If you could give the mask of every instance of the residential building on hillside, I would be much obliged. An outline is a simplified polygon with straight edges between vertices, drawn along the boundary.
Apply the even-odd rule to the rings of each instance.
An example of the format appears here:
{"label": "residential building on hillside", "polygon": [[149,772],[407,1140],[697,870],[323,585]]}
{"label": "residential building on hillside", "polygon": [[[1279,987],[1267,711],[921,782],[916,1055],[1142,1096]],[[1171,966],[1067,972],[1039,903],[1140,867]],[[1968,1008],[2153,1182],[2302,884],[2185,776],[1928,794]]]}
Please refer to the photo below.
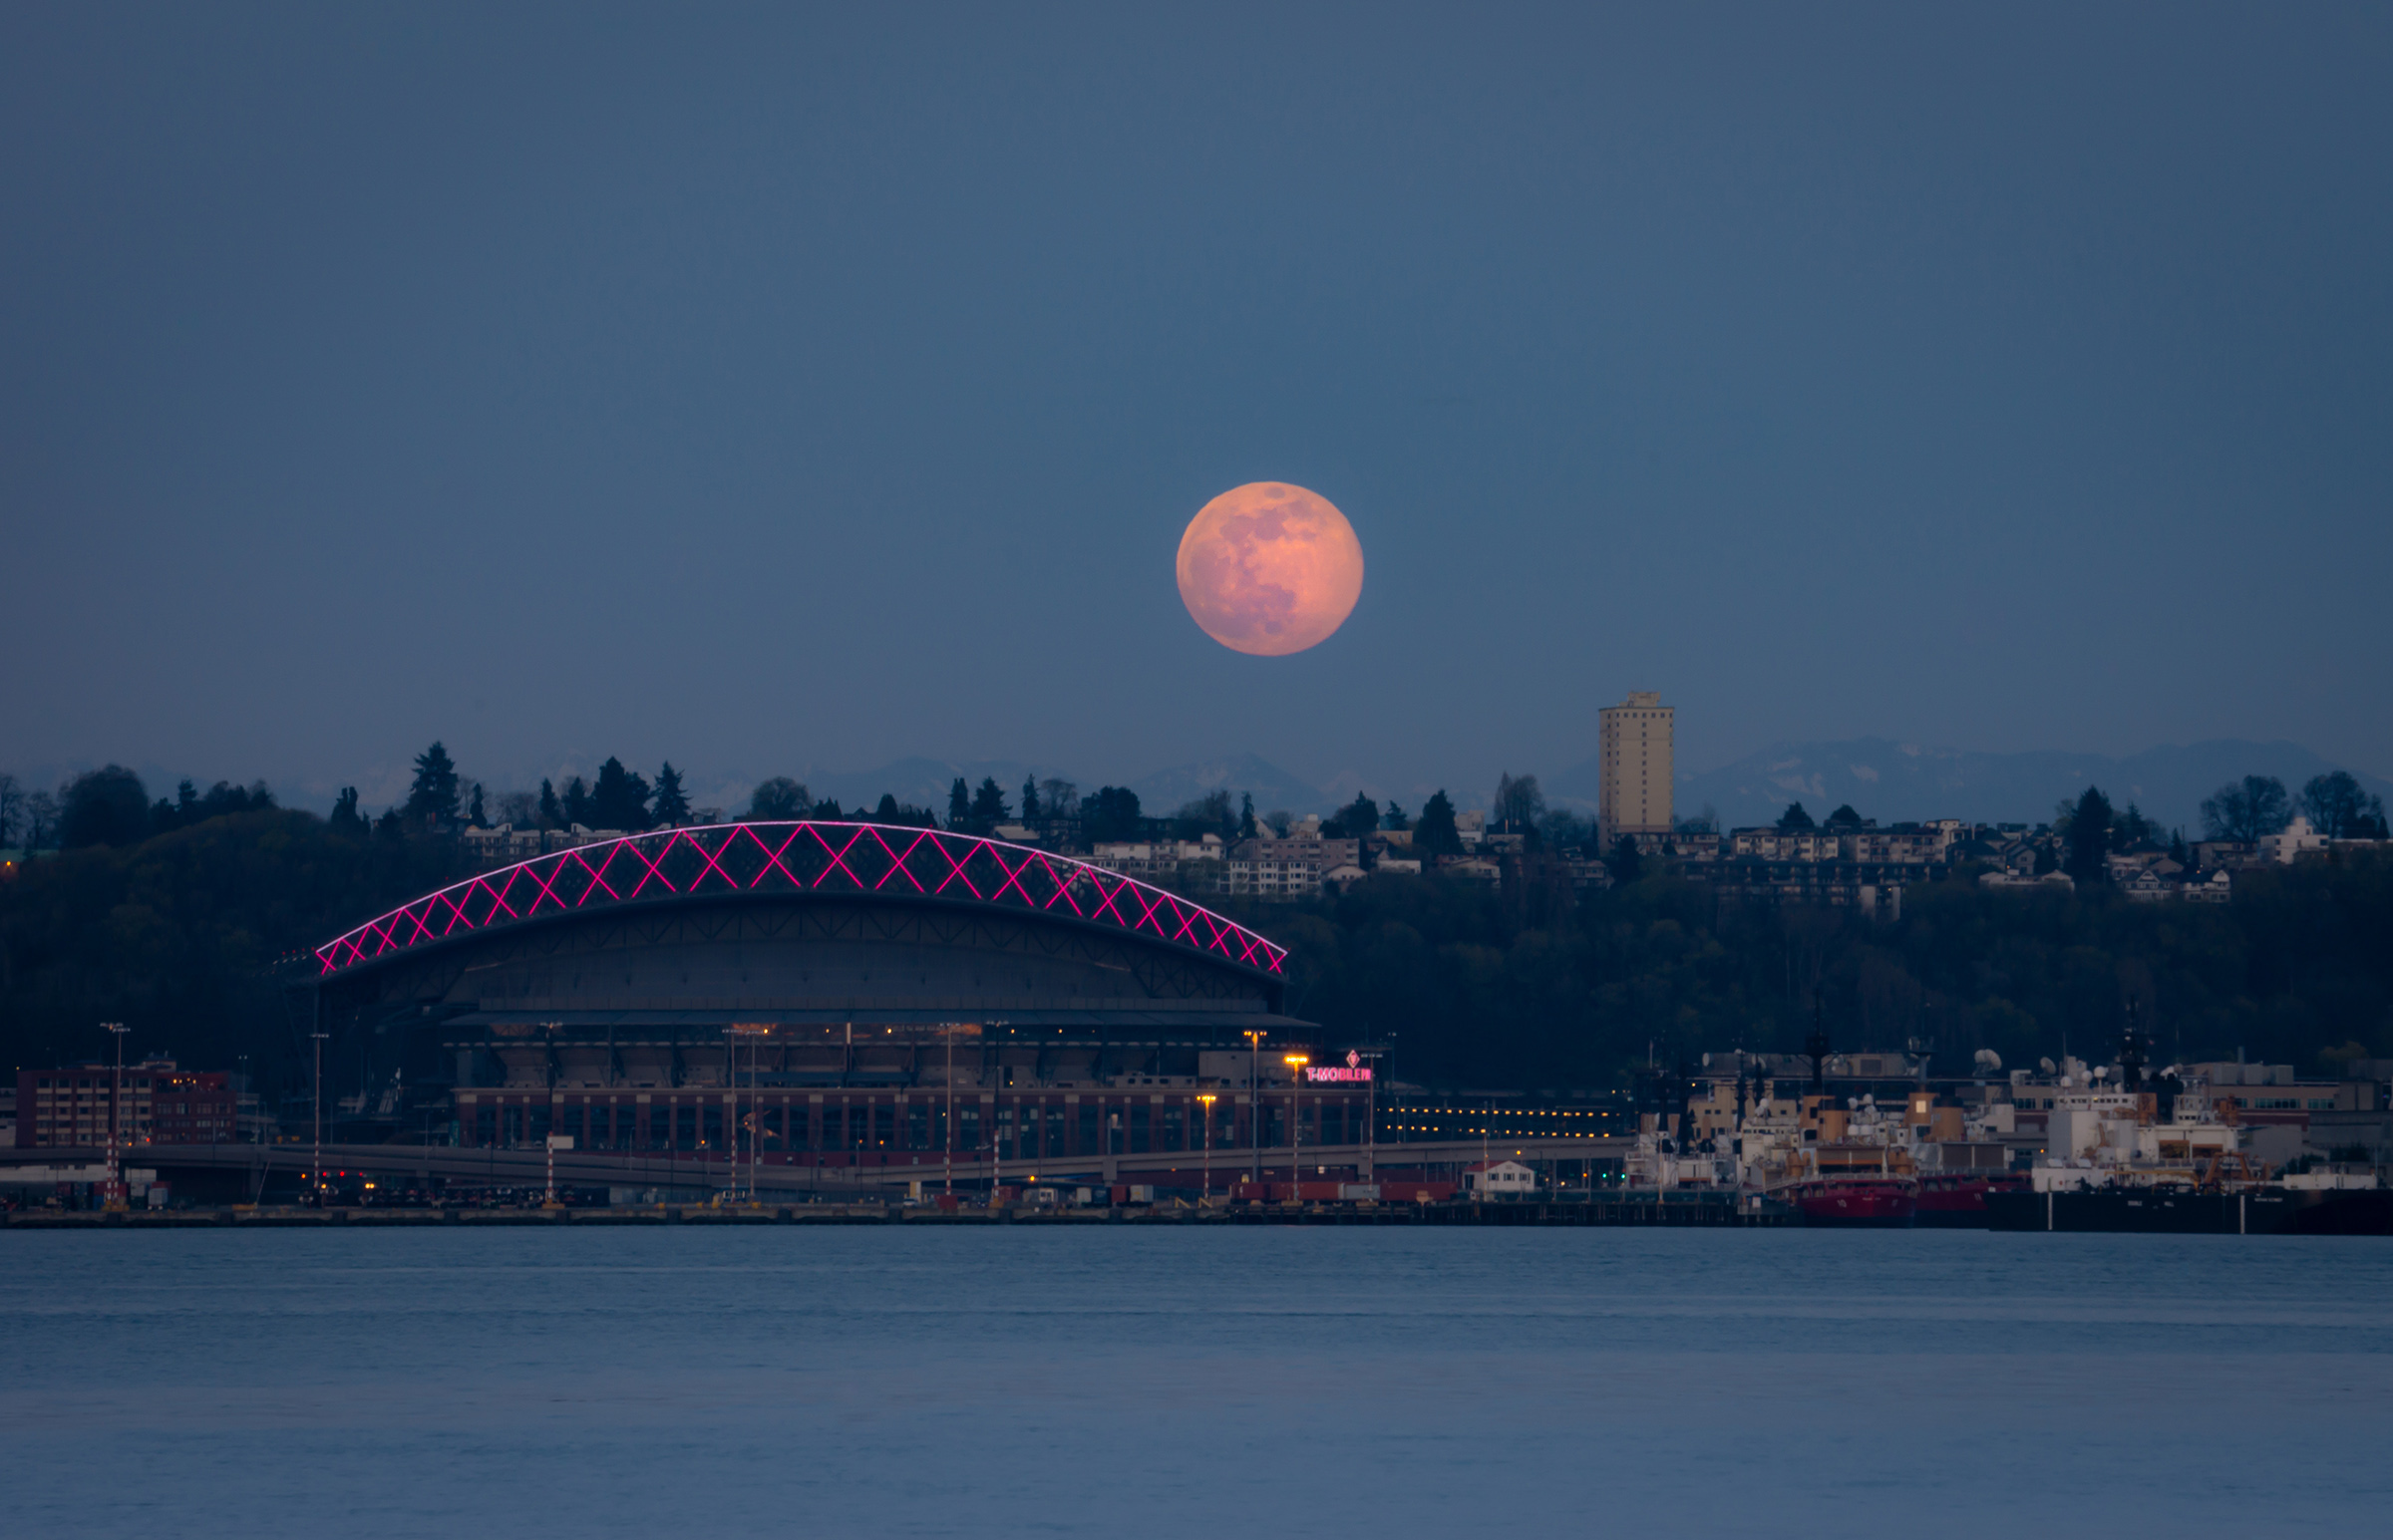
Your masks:
{"label": "residential building on hillside", "polygon": [[1239,841],[1230,848],[1226,868],[1227,891],[1233,895],[1288,900],[1317,896],[1328,873],[1341,867],[1360,867],[1360,839],[1293,833],[1285,838],[1260,837]]}
{"label": "residential building on hillside", "polygon": [[1599,710],[1598,842],[1608,852],[1622,835],[1667,834],[1672,830],[1674,709],[1662,706],[1656,692],[1632,692],[1620,706]]}

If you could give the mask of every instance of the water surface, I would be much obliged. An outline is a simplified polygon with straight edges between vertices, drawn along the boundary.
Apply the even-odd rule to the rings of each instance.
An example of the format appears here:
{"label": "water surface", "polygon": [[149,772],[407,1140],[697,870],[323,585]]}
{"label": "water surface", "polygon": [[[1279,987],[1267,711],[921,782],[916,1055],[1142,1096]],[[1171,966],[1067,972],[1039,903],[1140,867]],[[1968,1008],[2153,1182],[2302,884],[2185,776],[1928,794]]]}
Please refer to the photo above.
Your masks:
{"label": "water surface", "polygon": [[696,1535],[1800,1535],[1863,1531],[1966,1536],[2376,1532],[2393,1494],[2393,1244],[2361,1239],[1781,1232],[1023,1229],[846,1229],[10,1234],[0,1239],[0,1421],[14,1534],[237,1536]]}

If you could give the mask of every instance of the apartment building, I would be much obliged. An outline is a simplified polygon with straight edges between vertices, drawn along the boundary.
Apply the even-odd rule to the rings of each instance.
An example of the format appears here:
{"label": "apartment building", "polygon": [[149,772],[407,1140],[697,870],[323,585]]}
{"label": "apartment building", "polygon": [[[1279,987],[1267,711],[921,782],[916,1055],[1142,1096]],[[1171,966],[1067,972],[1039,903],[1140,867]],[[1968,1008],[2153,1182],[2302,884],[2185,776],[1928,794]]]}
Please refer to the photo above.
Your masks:
{"label": "apartment building", "polygon": [[1598,840],[1608,852],[1622,835],[1667,834],[1672,829],[1673,742],[1674,709],[1662,706],[1657,692],[1631,692],[1622,704],[1599,711]]}

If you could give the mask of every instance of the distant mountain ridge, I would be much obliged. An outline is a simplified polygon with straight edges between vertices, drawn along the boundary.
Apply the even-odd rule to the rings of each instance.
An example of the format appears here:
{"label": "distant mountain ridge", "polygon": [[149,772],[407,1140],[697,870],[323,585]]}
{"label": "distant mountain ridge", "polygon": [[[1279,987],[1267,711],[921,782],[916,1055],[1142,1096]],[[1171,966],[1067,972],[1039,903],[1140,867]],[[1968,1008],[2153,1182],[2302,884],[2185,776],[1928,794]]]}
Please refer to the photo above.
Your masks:
{"label": "distant mountain ridge", "polygon": [[[1943,816],[1983,822],[2047,822],[2059,801],[2096,784],[2121,808],[2132,802],[2157,822],[2200,835],[2200,803],[2222,784],[2248,774],[2275,775],[2296,795],[2306,779],[2342,768],[2294,743],[2221,740],[2157,748],[2126,757],[2048,751],[1993,753],[1930,748],[1880,738],[1778,744],[1708,772],[1679,774],[1673,796],[1677,815],[1684,818],[1711,804],[1725,828],[1773,822],[1791,801],[1800,800],[1816,816],[1845,803],[1881,823]],[[1591,806],[1597,791],[1597,763],[1591,760],[1557,776],[1547,786],[1549,795]],[[2393,802],[2393,781],[2353,770],[2362,787]]]}
{"label": "distant mountain ridge", "polygon": [[[811,770],[801,777],[816,797],[836,797],[847,807],[871,807],[885,791],[903,802],[929,807],[944,816],[952,781],[960,775],[969,787],[977,787],[983,778],[993,776],[1005,792],[1009,807],[1019,810],[1020,789],[1026,775],[1070,779],[1085,796],[1105,783],[1050,767],[1007,761],[950,762],[913,756],[865,770],[841,772]],[[1163,769],[1128,783],[1148,814],[1169,814],[1185,803],[1218,788],[1235,797],[1251,792],[1258,812],[1282,807],[1301,813],[1325,809],[1328,800],[1321,789],[1250,753]]]}

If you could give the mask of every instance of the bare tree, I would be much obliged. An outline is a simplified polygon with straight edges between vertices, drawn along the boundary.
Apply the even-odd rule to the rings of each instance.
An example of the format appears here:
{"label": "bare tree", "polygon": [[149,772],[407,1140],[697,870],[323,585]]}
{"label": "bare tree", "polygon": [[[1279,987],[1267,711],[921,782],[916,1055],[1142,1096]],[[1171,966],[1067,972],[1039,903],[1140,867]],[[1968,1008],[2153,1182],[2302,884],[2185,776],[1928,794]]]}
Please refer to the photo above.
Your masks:
{"label": "bare tree", "polygon": [[2229,782],[2204,801],[2201,810],[2209,839],[2251,842],[2282,829],[2290,818],[2290,801],[2284,784],[2275,777],[2246,775],[2238,782]]}
{"label": "bare tree", "polygon": [[497,798],[498,820],[520,830],[536,828],[539,824],[538,799],[536,793],[523,790],[504,792]]}
{"label": "bare tree", "polygon": [[60,803],[54,794],[46,790],[35,790],[24,797],[22,817],[24,821],[24,848],[30,851],[55,846],[60,820]]}
{"label": "bare tree", "polygon": [[1495,800],[1494,813],[1508,831],[1520,832],[1534,829],[1546,804],[1535,774],[1513,777],[1508,773],[1501,773]]}
{"label": "bare tree", "polygon": [[12,773],[0,772],[0,846],[9,846],[23,811],[24,794],[20,783]]}
{"label": "bare tree", "polygon": [[2380,798],[2366,792],[2349,772],[2337,770],[2311,778],[2303,787],[2300,797],[2301,806],[2316,831],[2331,838],[2366,837],[2374,832],[2377,821],[2384,817]]}

